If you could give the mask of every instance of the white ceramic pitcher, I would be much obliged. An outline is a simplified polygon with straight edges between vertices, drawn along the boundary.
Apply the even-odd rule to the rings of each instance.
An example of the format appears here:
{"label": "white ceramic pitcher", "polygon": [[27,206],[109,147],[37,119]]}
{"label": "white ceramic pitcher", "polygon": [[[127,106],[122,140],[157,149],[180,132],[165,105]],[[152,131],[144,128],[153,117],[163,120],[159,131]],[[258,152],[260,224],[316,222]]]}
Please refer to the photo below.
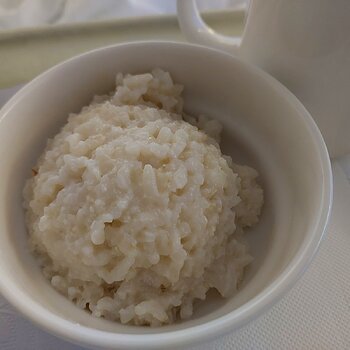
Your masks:
{"label": "white ceramic pitcher", "polygon": [[189,41],[221,49],[227,51],[259,66],[277,78],[295,94],[307,108],[320,128],[329,150],[330,155],[334,157],[350,152],[350,0],[251,0],[246,19],[245,27],[242,38],[231,38],[216,33],[205,24],[201,18],[194,0],[178,0],[178,13],[181,29]]}

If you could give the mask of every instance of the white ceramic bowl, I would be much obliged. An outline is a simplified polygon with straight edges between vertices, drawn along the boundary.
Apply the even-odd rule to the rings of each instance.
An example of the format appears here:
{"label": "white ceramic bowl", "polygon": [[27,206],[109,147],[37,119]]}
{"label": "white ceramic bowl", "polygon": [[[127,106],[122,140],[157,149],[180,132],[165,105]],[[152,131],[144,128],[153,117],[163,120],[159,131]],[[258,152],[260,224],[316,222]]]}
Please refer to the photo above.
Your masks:
{"label": "white ceramic bowl", "polygon": [[[35,79],[12,98],[0,112],[0,155],[1,163],[0,198],[0,291],[22,313],[47,331],[73,342],[96,348],[120,349],[160,349],[166,347],[180,347],[209,340],[240,327],[266,310],[292,286],[306,268],[317,249],[326,227],[332,198],[331,168],[326,148],[318,129],[307,111],[289,91],[267,74],[224,53],[195,45],[165,42],[145,42],[119,45],[95,50],[62,63]],[[171,72],[175,80],[185,85],[185,108],[192,113],[203,112],[222,121],[225,127],[223,141],[224,152],[231,154],[236,161],[252,165],[259,170],[265,193],[265,204],[260,223],[247,234],[255,260],[246,273],[245,280],[236,296],[226,300],[210,297],[205,303],[198,303],[193,319],[161,328],[134,327],[95,318],[76,307],[55,291],[43,277],[28,249],[22,209],[22,190],[25,179],[30,176],[31,168],[44,148],[47,138],[54,135],[65,122],[69,112],[76,111],[89,102],[92,96],[112,90],[116,72],[140,73],[149,71],[155,67],[160,67]]]}

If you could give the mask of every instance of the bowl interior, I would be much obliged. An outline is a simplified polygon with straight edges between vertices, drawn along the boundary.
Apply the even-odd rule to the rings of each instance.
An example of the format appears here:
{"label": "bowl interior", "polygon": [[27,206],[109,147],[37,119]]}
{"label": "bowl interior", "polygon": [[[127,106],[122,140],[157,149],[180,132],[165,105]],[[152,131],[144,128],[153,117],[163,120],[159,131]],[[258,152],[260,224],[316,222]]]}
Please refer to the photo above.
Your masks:
{"label": "bowl interior", "polygon": [[[284,90],[279,89],[259,71],[225,55],[203,48],[173,44],[154,44],[146,43],[105,48],[66,62],[33,81],[2,110],[0,124],[0,157],[2,164],[2,174],[0,184],[0,250],[0,275],[3,288],[11,289],[18,307],[22,298],[26,298],[27,307],[32,308],[32,317],[38,319],[45,309],[54,314],[71,322],[73,328],[78,324],[95,329],[121,333],[159,333],[171,330],[178,330],[201,324],[232,312],[233,318],[243,312],[241,306],[250,301],[259,301],[263,293],[301,253],[313,235],[324,201],[323,187],[325,181],[321,163],[322,155],[313,136],[313,130],[300,109]],[[246,234],[255,260],[246,272],[244,281],[234,297],[224,300],[211,292],[207,301],[196,304],[194,316],[190,320],[156,329],[152,328],[126,326],[95,318],[75,307],[51,287],[41,274],[28,250],[22,205],[22,191],[25,179],[30,176],[32,166],[45,146],[48,137],[53,136],[65,122],[69,112],[77,112],[84,105],[89,103],[93,95],[110,91],[114,86],[114,79],[117,72],[140,73],[149,71],[157,66],[171,72],[175,81],[185,85],[185,110],[194,114],[203,113],[220,120],[224,125],[222,148],[225,153],[231,155],[236,162],[254,166],[260,172],[260,180],[265,192],[265,202],[260,223]],[[320,238],[321,233],[316,233],[316,239]]]}

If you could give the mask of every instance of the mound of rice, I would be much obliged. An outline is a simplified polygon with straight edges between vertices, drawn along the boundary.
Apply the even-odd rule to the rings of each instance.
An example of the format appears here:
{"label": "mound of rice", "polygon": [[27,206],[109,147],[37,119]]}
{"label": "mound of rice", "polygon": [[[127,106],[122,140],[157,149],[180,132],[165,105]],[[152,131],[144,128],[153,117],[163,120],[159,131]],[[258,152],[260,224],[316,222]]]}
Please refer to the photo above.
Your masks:
{"label": "mound of rice", "polygon": [[118,74],[116,91],[107,96],[98,96],[78,114],[71,114],[66,125],[48,144],[36,166],[34,176],[28,180],[24,192],[27,223],[31,245],[41,263],[44,274],[55,288],[83,309],[90,310],[94,316],[129,324],[159,326],[192,316],[194,300],[204,300],[209,289],[214,288],[224,297],[231,296],[236,290],[244,269],[252,259],[243,240],[242,228],[256,224],[263,201],[263,192],[256,182],[257,172],[250,167],[233,164],[231,158],[222,155],[218,142],[221,127],[219,123],[202,117],[197,119],[183,114],[182,86],[174,84],[168,72],[157,69],[150,73],[133,76]]}

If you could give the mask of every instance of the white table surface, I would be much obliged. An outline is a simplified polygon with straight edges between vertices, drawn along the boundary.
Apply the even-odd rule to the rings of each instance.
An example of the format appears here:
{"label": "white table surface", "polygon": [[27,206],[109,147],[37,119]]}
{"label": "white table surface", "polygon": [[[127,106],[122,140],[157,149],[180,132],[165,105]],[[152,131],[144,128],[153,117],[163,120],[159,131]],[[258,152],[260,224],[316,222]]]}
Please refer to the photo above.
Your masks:
{"label": "white table surface", "polygon": [[[176,0],[103,0],[7,0],[0,0],[0,29],[25,28],[61,24],[121,18],[142,17],[152,15],[176,14]],[[249,0],[197,0],[198,7],[202,11],[225,9],[237,9],[246,7]]]}
{"label": "white table surface", "polygon": [[[334,184],[334,203],[328,232],[315,259],[302,278],[285,297],[265,314],[242,329],[225,337],[208,344],[191,348],[191,350],[226,350],[230,349],[251,350],[291,350],[298,349],[307,350],[311,349],[320,350],[350,350],[350,217],[349,213],[350,203],[350,156],[341,159],[333,160]],[[78,350],[83,348],[66,342],[44,332],[22,317],[0,296],[0,350]],[[11,89],[0,90],[0,107],[19,88],[15,87]]]}

